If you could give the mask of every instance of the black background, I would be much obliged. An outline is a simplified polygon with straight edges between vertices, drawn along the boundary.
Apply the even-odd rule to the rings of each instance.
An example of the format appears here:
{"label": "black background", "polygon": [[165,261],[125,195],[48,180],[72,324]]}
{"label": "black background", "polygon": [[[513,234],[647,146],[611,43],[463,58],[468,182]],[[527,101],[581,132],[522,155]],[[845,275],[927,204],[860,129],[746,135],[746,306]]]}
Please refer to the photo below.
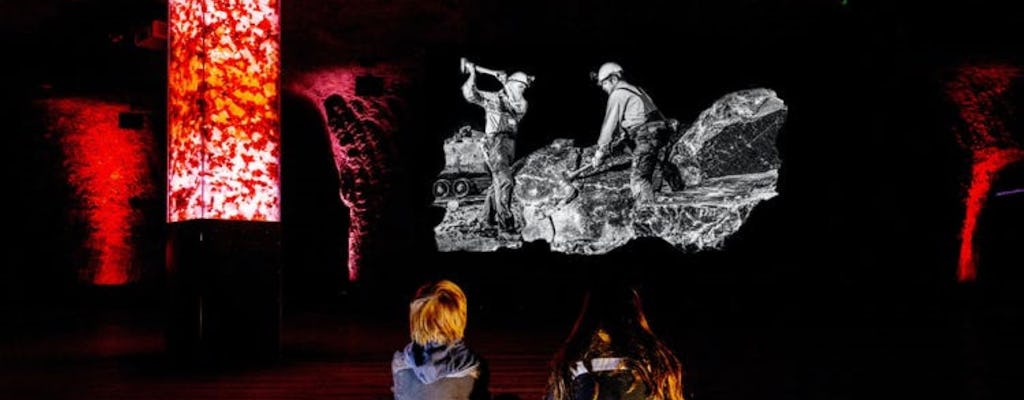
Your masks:
{"label": "black background", "polygon": [[[372,257],[359,284],[344,283],[346,212],[340,204],[318,115],[297,97],[283,95],[283,148],[282,173],[286,312],[317,310],[401,316],[411,290],[427,278],[452,277],[468,291],[476,323],[499,328],[568,327],[584,286],[599,279],[631,282],[641,286],[653,326],[684,358],[694,398],[849,398],[867,396],[926,398],[997,398],[1021,377],[1020,368],[1005,364],[1020,355],[1021,281],[1018,245],[1023,221],[1021,195],[991,198],[980,218],[977,236],[979,282],[961,285],[954,280],[971,154],[955,141],[960,121],[942,86],[968,63],[1021,63],[1021,48],[1014,27],[1023,16],[1009,5],[994,1],[950,2],[774,1],[620,2],[451,2],[283,2],[282,50],[285,73],[351,63],[413,65],[402,127],[396,135],[398,171],[385,224],[394,246]],[[760,205],[721,249],[686,255],[656,240],[640,240],[602,257],[552,255],[543,244],[531,244],[520,250],[480,254],[436,253],[431,230],[440,217],[429,205],[429,183],[443,164],[440,141],[463,122],[481,123],[482,116],[460,98],[457,59],[463,56],[491,68],[522,69],[539,77],[527,94],[531,108],[520,130],[519,156],[562,136],[587,144],[595,141],[606,96],[587,79],[588,72],[609,59],[622,63],[630,80],[646,88],[664,112],[687,122],[725,93],[750,87],[770,87],[788,104],[790,114],[777,141],[782,161],[777,197]],[[142,282],[124,288],[102,289],[79,284],[72,254],[78,242],[61,213],[68,198],[55,148],[38,136],[40,118],[31,112],[29,100],[55,94],[90,93],[162,107],[166,74],[163,55],[111,41],[111,35],[163,14],[163,2],[43,1],[33,5],[3,4],[4,47],[9,50],[9,141],[5,151],[16,210],[2,289],[13,316],[29,320],[35,306],[103,307],[131,300],[139,307],[159,306],[162,260],[157,253]],[[1024,167],[1016,165],[994,180],[993,191],[1024,187]],[[162,204],[154,204],[151,240],[162,235]],[[1012,135],[1021,143],[1020,123],[1012,113],[1005,116]],[[352,13],[367,23],[346,21]],[[1019,105],[1019,88],[1009,100]],[[345,7],[365,7],[346,15]]]}

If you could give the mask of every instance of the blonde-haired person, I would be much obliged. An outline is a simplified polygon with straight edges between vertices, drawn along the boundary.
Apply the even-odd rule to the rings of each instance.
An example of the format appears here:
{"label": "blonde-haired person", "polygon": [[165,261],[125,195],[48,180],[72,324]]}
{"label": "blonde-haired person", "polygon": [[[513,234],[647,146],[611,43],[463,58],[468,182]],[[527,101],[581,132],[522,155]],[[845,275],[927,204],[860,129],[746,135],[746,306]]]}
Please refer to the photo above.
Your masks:
{"label": "blonde-haired person", "polygon": [[547,400],[684,400],[681,363],[668,347],[652,332],[642,308],[640,296],[635,289],[621,285],[599,287],[589,292],[585,298],[582,309],[569,336],[553,360],[548,383]]}
{"label": "blonde-haired person", "polygon": [[467,301],[464,293],[459,286],[448,280],[441,281],[420,287],[410,305],[409,321],[411,342],[400,351],[395,352],[392,362],[393,385],[392,389],[396,400],[471,399],[485,399],[489,397],[487,386],[488,377],[484,361],[464,344],[463,338],[467,320]]}

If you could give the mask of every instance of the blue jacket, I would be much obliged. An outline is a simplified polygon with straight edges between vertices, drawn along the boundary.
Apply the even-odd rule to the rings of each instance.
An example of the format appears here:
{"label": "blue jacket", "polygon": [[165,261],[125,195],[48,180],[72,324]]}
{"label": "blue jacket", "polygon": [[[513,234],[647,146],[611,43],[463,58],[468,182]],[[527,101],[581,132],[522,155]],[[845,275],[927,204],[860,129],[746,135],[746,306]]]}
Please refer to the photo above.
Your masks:
{"label": "blue jacket", "polygon": [[428,344],[424,347],[414,343],[408,344],[403,350],[395,352],[392,362],[393,385],[392,389],[396,400],[475,400],[488,398],[487,385],[488,379],[485,363],[460,340],[448,345]]}

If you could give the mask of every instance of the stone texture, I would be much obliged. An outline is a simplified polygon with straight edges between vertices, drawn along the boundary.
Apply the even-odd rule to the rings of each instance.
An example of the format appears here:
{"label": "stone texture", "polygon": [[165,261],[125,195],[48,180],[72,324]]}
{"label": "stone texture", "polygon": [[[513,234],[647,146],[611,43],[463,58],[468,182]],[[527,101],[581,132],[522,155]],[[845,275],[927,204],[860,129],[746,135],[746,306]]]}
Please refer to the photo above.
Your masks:
{"label": "stone texture", "polygon": [[770,89],[751,89],[728,94],[717,101],[708,109],[702,112],[674,144],[670,155],[671,161],[680,168],[695,167],[700,170],[702,178],[761,172],[772,169],[777,169],[781,166],[775,142],[778,132],[785,120],[787,113],[786,105]]}
{"label": "stone texture", "polygon": [[383,216],[381,211],[392,176],[394,152],[390,145],[390,129],[375,118],[370,117],[371,113],[360,101],[337,94],[332,94],[323,101],[322,105],[338,171],[339,183],[339,196],[349,211],[349,250],[348,257],[349,279],[356,280],[365,254],[373,254],[372,250],[385,242],[379,230]]}
{"label": "stone texture", "polygon": [[438,202],[448,210],[443,220],[434,230],[440,251],[491,251],[501,248],[518,248],[523,242],[546,241],[554,251],[578,254],[602,254],[641,237],[659,237],[685,251],[721,246],[727,237],[738,230],[756,204],[776,196],[775,187],[781,165],[774,142],[786,116],[786,105],[769,89],[755,89],[727,94],[716,102],[683,132],[675,135],[666,155],[689,178],[685,190],[671,192],[664,186],[651,204],[635,204],[629,188],[630,155],[621,153],[607,159],[600,170],[570,182],[565,177],[567,172],[576,170],[592,158],[594,147],[578,148],[571,140],[559,139],[518,161],[513,205],[520,230],[519,236],[500,235],[492,228],[479,227],[473,223],[483,203],[469,200]]}

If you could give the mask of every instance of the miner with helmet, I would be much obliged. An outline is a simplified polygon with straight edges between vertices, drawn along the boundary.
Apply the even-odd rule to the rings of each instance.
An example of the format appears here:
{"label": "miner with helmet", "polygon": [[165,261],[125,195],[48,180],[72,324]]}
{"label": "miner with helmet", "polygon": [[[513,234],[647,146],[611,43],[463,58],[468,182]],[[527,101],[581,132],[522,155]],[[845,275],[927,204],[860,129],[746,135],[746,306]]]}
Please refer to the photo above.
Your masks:
{"label": "miner with helmet", "polygon": [[[518,125],[526,113],[528,104],[523,92],[532,84],[533,77],[523,72],[515,72],[510,75],[478,66],[463,59],[461,68],[470,75],[462,87],[462,92],[466,100],[483,108],[485,112],[485,129],[484,152],[486,156],[486,165],[492,177],[492,182],[485,199],[484,213],[479,220],[484,225],[492,225],[496,223],[503,233],[514,233],[516,229],[515,218],[511,208],[514,181],[511,166],[514,159],[515,147],[515,137],[518,131]],[[495,76],[502,85],[502,89],[494,92],[477,89],[476,78],[479,71]]]}
{"label": "miner with helmet", "polygon": [[596,150],[592,160],[592,166],[596,169],[610,152],[614,151],[612,144],[620,142],[616,138],[621,136],[622,142],[632,145],[632,160],[630,176],[630,189],[638,204],[653,201],[655,188],[652,181],[656,167],[662,167],[662,174],[673,189],[681,189],[682,185],[677,169],[671,165],[664,165],[668,161],[660,155],[670,136],[674,124],[663,116],[648,94],[642,89],[629,83],[624,79],[622,67],[613,61],[602,64],[596,73],[591,73],[592,77],[608,96],[604,119],[601,128]]}

